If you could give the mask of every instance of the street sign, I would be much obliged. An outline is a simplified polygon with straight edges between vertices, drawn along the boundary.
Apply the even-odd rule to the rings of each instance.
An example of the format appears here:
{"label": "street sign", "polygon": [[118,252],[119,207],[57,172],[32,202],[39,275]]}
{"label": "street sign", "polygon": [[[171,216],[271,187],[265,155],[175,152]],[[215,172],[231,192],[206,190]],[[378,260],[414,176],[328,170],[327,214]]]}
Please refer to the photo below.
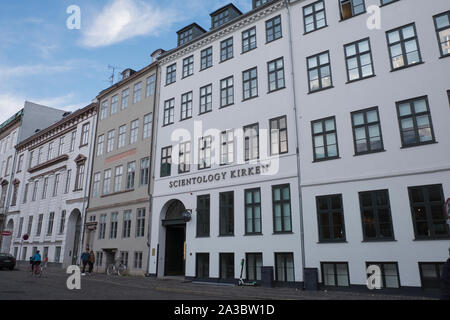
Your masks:
{"label": "street sign", "polygon": [[9,231],[4,231],[0,234],[3,236],[10,236],[13,234]]}
{"label": "street sign", "polygon": [[23,241],[24,239],[25,241],[29,239],[29,237],[26,233],[23,237]]}

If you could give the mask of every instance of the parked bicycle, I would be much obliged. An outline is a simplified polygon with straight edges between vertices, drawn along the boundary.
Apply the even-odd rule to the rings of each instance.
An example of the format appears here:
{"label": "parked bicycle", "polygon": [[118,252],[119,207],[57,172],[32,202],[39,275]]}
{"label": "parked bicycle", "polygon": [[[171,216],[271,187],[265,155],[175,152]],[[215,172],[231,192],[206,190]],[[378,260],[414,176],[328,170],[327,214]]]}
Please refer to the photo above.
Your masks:
{"label": "parked bicycle", "polygon": [[115,275],[122,276],[126,274],[127,270],[127,266],[119,261],[115,261],[114,263],[109,265],[106,270],[108,275]]}

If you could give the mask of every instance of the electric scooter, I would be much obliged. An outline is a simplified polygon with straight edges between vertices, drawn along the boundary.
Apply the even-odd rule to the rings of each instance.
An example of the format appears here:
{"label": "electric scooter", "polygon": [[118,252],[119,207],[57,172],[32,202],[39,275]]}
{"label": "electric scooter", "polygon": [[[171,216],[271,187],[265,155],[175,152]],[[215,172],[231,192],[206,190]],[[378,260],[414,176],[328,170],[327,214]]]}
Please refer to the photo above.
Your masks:
{"label": "electric scooter", "polygon": [[247,283],[245,281],[243,278],[243,272],[245,263],[245,259],[242,259],[241,262],[241,272],[239,281],[238,286],[255,286],[258,284],[255,281]]}

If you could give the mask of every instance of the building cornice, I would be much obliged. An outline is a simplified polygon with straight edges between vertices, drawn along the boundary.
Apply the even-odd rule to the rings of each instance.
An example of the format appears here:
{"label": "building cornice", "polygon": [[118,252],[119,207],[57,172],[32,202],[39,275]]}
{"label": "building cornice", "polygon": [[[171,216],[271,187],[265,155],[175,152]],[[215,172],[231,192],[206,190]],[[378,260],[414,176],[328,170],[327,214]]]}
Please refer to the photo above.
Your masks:
{"label": "building cornice", "polygon": [[83,108],[78,110],[59,121],[36,134],[30,137],[19,144],[15,147],[18,153],[22,152],[26,149],[33,149],[54,139],[58,137],[64,133],[72,130],[80,123],[97,114],[97,103],[93,103]]}
{"label": "building cornice", "polygon": [[32,182],[35,180],[37,180],[43,177],[55,174],[58,172],[64,171],[67,170],[67,166],[65,165],[54,169],[29,178],[29,181]]}
{"label": "building cornice", "polygon": [[54,165],[61,162],[66,161],[70,158],[69,157],[67,154],[64,154],[60,156],[45,162],[38,165],[29,169],[28,170],[29,173],[33,173],[44,169]]}
{"label": "building cornice", "polygon": [[194,51],[230,34],[267,16],[281,9],[284,5],[284,1],[278,0],[273,3],[271,2],[257,9],[251,11],[230,21],[230,22],[212,30],[200,36],[194,40],[184,45],[162,54],[158,60],[161,66],[173,62],[173,61]]}

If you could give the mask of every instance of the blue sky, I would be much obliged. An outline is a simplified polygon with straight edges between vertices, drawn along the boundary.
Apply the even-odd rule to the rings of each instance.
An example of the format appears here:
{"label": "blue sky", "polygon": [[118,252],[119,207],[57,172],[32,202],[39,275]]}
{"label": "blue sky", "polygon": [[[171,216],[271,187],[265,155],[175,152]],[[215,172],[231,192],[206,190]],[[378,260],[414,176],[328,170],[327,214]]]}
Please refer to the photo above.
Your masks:
{"label": "blue sky", "polygon": [[[210,13],[231,1],[227,0],[166,0],[162,1],[150,0],[21,0],[19,1],[0,1],[0,123],[8,118],[22,107],[25,100],[71,111],[86,106],[102,90],[109,86],[108,78],[112,74],[107,65],[117,66],[119,70],[129,67],[138,70],[150,63],[150,53],[159,48],[170,49],[176,46],[176,31],[193,22],[197,22],[208,31],[210,26]],[[69,30],[66,26],[66,22],[70,15],[66,11],[70,5],[78,5],[81,10],[81,30]],[[234,0],[233,3],[245,13],[251,8],[251,0]]]}

